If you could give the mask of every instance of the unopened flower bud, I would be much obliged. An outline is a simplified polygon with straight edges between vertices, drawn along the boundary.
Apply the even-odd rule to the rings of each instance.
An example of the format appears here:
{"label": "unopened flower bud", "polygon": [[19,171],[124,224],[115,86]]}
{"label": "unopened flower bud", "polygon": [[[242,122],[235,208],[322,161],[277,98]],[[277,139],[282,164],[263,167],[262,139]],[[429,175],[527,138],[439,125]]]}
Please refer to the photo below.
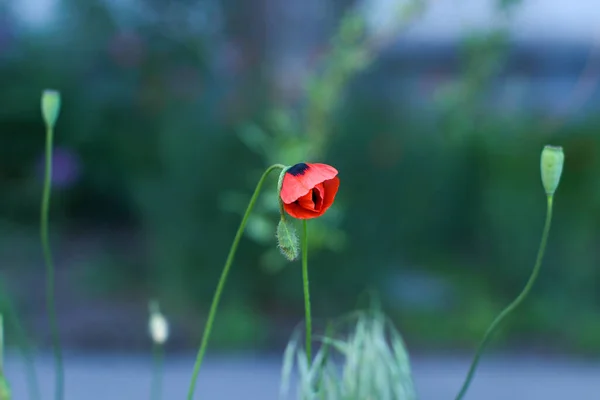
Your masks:
{"label": "unopened flower bud", "polygon": [[48,89],[43,91],[41,101],[41,105],[42,115],[45,123],[47,127],[52,128],[54,127],[58,117],[60,110],[61,103],[61,99],[60,92],[54,90]]}
{"label": "unopened flower bud", "polygon": [[169,328],[167,320],[159,310],[156,302],[151,302],[150,307],[149,332],[152,339],[156,344],[164,344],[168,338],[169,332]]}
{"label": "unopened flower bud", "polygon": [[282,217],[279,222],[276,233],[279,248],[284,257],[290,261],[293,261],[298,258],[299,254],[299,241],[295,230],[291,222]]}
{"label": "unopened flower bud", "polygon": [[541,177],[544,188],[548,196],[552,196],[555,192],[559,184],[563,168],[564,160],[564,155],[562,147],[546,145],[543,150],[541,156]]}

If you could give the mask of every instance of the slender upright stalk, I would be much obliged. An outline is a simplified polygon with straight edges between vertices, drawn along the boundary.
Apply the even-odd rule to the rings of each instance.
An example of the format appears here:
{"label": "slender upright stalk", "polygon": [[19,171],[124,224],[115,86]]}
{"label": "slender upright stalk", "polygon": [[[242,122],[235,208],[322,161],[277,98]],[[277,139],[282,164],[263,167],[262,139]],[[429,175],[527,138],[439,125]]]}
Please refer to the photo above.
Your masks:
{"label": "slender upright stalk", "polygon": [[35,368],[34,357],[32,353],[31,347],[27,339],[25,332],[16,315],[13,312],[12,318],[18,345],[22,354],[24,360],[27,378],[27,383],[29,395],[29,399],[34,400],[40,400],[41,398],[37,375]]}
{"label": "slender upright stalk", "polygon": [[6,378],[4,374],[4,342],[3,317],[0,313],[0,400],[11,400],[12,398],[10,387]]}
{"label": "slender upright stalk", "polygon": [[280,164],[274,164],[265,171],[259,181],[251,198],[233,241],[216,289],[209,312],[202,339],[197,355],[187,398],[188,400],[192,400],[194,394],[196,382],[199,371],[208,343],[214,320],[222,292],[239,243],[241,239],[250,214],[254,207],[262,188],[263,184],[267,177],[273,170],[286,168]]}
{"label": "slender upright stalk", "polygon": [[508,305],[494,320],[487,330],[477,350],[465,380],[459,393],[455,400],[461,400],[466,393],[472,380],[479,361],[482,354],[493,333],[504,319],[520,305],[529,293],[539,273],[545,251],[551,225],[553,200],[553,195],[547,195],[547,210],[545,224],[543,230],[541,241],[536,259],[531,276],[522,291],[515,300]]}
{"label": "slender upright stalk", "polygon": [[162,372],[164,353],[163,344],[154,341],[153,346],[153,373],[151,395],[152,400],[160,400],[162,397]]}
{"label": "slender upright stalk", "polygon": [[64,391],[64,376],[63,363],[55,309],[54,276],[55,271],[49,242],[48,223],[48,219],[50,200],[52,173],[52,161],[53,139],[54,132],[52,126],[47,126],[46,133],[45,164],[45,171],[41,207],[41,212],[40,231],[43,253],[47,271],[46,282],[46,299],[47,311],[50,323],[55,362],[56,385],[55,390],[55,400],[62,400]]}
{"label": "slender upright stalk", "polygon": [[3,314],[0,314],[0,372],[4,372],[4,319]]}
{"label": "slender upright stalk", "polygon": [[309,286],[308,269],[308,248],[307,221],[303,219],[302,248],[302,268],[303,286],[305,307],[306,345],[306,354],[310,365],[312,358],[312,327],[311,310]]}

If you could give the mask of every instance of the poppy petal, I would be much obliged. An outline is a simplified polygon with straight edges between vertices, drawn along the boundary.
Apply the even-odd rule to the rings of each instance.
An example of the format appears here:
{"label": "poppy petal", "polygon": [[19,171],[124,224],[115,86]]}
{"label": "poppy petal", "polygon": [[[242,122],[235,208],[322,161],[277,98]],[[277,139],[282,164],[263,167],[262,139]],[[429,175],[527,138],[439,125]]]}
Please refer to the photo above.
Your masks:
{"label": "poppy petal", "polygon": [[286,172],[283,179],[280,195],[283,202],[287,204],[292,203],[308,193],[312,189],[319,184],[327,180],[333,179],[339,173],[336,169],[326,164],[314,163],[316,164],[304,163],[300,163],[289,168]]}
{"label": "poppy petal", "polygon": [[337,176],[332,179],[323,182],[323,186],[325,195],[323,201],[322,208],[322,212],[328,209],[333,203],[339,187],[340,180]]}
{"label": "poppy petal", "polygon": [[296,203],[284,204],[284,208],[287,213],[291,216],[298,219],[309,219],[319,217],[322,213],[311,211],[300,206],[300,205]]}

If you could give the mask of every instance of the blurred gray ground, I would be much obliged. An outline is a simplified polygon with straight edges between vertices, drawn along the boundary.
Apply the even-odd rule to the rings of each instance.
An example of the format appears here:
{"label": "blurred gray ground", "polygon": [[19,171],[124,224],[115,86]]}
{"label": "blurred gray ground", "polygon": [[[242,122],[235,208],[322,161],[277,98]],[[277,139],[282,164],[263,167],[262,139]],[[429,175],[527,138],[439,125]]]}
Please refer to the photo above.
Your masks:
{"label": "blurred gray ground", "polygon": [[[467,399],[499,400],[564,399],[590,400],[599,398],[600,388],[600,359],[594,362],[572,359],[525,357],[520,356],[484,357]],[[149,399],[151,360],[140,356],[110,356],[66,355],[66,400]],[[195,398],[213,400],[228,399],[260,400],[277,399],[280,370],[280,359],[276,357],[254,356],[208,357],[201,371]],[[456,395],[471,359],[445,356],[435,357],[414,357],[413,364],[414,375],[420,400],[452,399]],[[193,355],[183,357],[168,357],[164,377],[164,399],[185,399],[193,364]],[[11,353],[6,360],[7,375],[13,387],[14,400],[28,399],[24,369],[20,358]],[[42,356],[36,362],[44,399],[53,398],[53,366],[51,356]]]}

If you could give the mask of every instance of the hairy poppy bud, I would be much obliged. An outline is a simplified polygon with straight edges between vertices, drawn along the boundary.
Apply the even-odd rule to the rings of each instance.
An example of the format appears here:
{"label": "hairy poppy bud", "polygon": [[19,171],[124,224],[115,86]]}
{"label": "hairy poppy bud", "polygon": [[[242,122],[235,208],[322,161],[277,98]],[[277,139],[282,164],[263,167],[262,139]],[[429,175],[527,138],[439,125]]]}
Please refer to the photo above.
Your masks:
{"label": "hairy poppy bud", "polygon": [[541,177],[544,188],[548,196],[552,196],[555,192],[559,184],[563,168],[564,160],[564,155],[562,147],[546,145],[543,150],[541,156]]}
{"label": "hairy poppy bud", "polygon": [[299,241],[295,230],[291,222],[287,220],[282,216],[277,227],[276,234],[279,249],[286,259],[293,261],[298,258],[299,254]]}
{"label": "hairy poppy bud", "polygon": [[55,90],[47,89],[42,92],[41,104],[42,114],[44,120],[47,127],[53,128],[57,120],[60,111],[61,101],[60,93]]}

